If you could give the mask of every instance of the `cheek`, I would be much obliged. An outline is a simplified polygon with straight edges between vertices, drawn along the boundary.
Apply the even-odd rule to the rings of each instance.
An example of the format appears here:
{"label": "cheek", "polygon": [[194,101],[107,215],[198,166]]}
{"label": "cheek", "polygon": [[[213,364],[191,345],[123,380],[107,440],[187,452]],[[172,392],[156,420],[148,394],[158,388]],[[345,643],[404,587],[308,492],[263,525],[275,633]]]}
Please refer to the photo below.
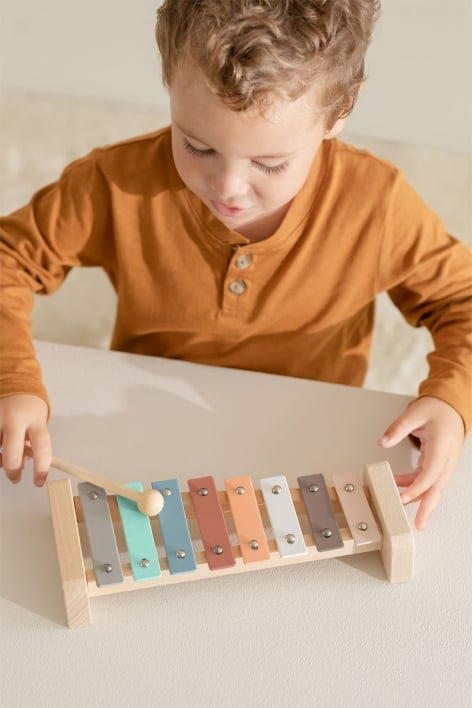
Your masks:
{"label": "cheek", "polygon": [[294,194],[292,196],[298,193],[305,183],[311,170],[316,152],[313,156],[309,157],[300,164],[297,165],[290,175],[286,175],[285,187],[288,191],[292,190]]}
{"label": "cheek", "polygon": [[173,153],[175,166],[182,180],[187,184],[193,180],[193,175],[194,171],[192,163],[189,159],[189,157],[184,150],[180,149],[174,149]]}
{"label": "cheek", "polygon": [[180,145],[173,141],[172,144],[172,151],[175,167],[180,177],[186,186],[190,187],[201,180],[201,170],[198,169],[198,160],[191,155]]}
{"label": "cheek", "polygon": [[300,190],[306,180],[308,170],[287,170],[286,173],[278,175],[268,178],[268,184],[265,185],[267,193],[271,196],[273,201],[287,201],[293,199]]}

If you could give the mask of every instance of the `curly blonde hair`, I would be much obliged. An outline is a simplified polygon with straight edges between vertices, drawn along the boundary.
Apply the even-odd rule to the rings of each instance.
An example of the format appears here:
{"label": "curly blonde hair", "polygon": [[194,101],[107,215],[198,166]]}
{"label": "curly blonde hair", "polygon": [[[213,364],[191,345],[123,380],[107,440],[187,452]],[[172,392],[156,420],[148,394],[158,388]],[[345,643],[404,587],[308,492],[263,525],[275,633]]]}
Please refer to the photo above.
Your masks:
{"label": "curly blonde hair", "polygon": [[256,107],[263,111],[277,98],[293,100],[305,94],[316,82],[319,87],[318,99],[328,127],[351,112],[364,79],[364,58],[379,9],[379,0],[165,0],[157,13],[156,38],[161,56],[164,85],[170,86],[178,66],[189,59],[202,70],[212,91],[232,110],[243,111]]}

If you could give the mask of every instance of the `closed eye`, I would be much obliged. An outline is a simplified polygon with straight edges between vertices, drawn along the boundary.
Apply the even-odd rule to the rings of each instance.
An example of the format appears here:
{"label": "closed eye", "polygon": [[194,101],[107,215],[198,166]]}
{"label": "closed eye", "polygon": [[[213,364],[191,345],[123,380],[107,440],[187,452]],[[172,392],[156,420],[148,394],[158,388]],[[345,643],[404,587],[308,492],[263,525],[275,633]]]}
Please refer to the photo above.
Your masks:
{"label": "closed eye", "polygon": [[190,153],[190,154],[199,156],[203,157],[212,155],[216,152],[211,149],[199,149],[197,148],[186,140],[184,140],[184,149]]}
{"label": "closed eye", "polygon": [[[287,166],[289,162],[285,161],[277,165],[271,166],[260,163],[256,161],[252,161],[252,165],[257,169],[267,175],[273,175],[281,173]],[[184,149],[192,155],[199,157],[209,157],[215,155],[215,150],[210,148],[202,149],[197,148],[185,139],[184,140]]]}
{"label": "closed eye", "polygon": [[287,160],[277,165],[271,166],[266,165],[257,162],[253,162],[254,167],[261,171],[265,174],[270,175],[278,174],[282,172],[288,165]]}

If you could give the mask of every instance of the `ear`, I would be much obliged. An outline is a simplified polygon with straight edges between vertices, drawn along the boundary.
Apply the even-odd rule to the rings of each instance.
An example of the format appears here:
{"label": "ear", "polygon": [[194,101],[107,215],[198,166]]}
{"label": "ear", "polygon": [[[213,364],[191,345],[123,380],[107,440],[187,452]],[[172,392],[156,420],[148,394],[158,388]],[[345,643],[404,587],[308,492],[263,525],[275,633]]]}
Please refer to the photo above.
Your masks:
{"label": "ear", "polygon": [[[327,140],[336,138],[342,131],[347,120],[354,106],[355,101],[354,100],[347,115],[343,118],[338,119],[334,125],[330,130],[325,133],[324,139]],[[364,83],[362,82],[359,86],[356,98],[356,100],[363,89]]]}
{"label": "ear", "polygon": [[342,131],[346,121],[348,117],[342,118],[337,120],[333,127],[325,134],[324,139],[328,140],[336,138]]}

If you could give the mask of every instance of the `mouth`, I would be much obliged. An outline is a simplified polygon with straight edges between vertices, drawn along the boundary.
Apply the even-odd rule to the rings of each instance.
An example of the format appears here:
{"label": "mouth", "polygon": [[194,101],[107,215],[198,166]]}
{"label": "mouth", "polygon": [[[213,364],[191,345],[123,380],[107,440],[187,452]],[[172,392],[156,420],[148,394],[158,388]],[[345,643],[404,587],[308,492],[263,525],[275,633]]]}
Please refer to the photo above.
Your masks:
{"label": "mouth", "polygon": [[238,216],[246,210],[247,208],[230,205],[224,203],[211,200],[212,207],[217,213],[223,216],[230,217]]}

